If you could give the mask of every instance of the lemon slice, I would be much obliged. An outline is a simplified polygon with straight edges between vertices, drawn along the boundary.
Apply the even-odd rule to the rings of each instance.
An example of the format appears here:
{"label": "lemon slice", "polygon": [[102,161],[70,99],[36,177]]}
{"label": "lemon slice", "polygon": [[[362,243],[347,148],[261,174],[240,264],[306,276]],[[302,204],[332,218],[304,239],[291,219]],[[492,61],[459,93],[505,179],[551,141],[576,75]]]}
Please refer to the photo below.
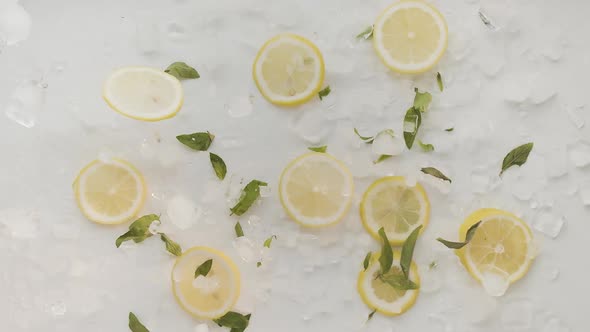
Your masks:
{"label": "lemon slice", "polygon": [[[175,298],[181,307],[189,313],[200,319],[216,319],[226,314],[235,305],[240,293],[240,273],[233,261],[222,252],[208,247],[193,247],[184,252],[182,256],[177,259],[172,271],[172,287]],[[212,262],[211,269],[205,277],[201,276],[195,277],[195,272],[198,267],[210,258]]]}
{"label": "lemon slice", "polygon": [[297,158],[286,167],[281,176],[279,187],[280,200],[284,208],[291,218],[304,226],[317,227],[330,225],[339,221],[349,209],[353,194],[354,187],[351,174],[345,165],[327,153],[308,153]]}
{"label": "lemon slice", "polygon": [[422,73],[433,67],[441,58],[447,48],[448,31],[446,21],[439,11],[422,0],[403,0],[397,2],[382,12],[375,23],[373,38],[375,50],[385,65],[396,72],[407,73]]}
{"label": "lemon slice", "polygon": [[[373,254],[371,262],[366,271],[364,270],[359,273],[357,285],[357,289],[363,301],[369,308],[373,309],[382,314],[390,316],[396,316],[405,312],[413,306],[419,294],[419,289],[413,290],[398,290],[377,278],[380,271],[380,265],[378,261],[379,255]],[[400,264],[400,254],[396,251],[394,255],[393,263],[391,269],[386,275],[404,275],[399,266]],[[414,281],[416,284],[420,284],[420,280],[416,265],[413,261],[410,270],[410,280]]]}
{"label": "lemon slice", "polygon": [[146,188],[142,175],[133,165],[123,160],[114,159],[107,162],[98,160],[93,161],[81,170],[73,184],[77,203],[82,212],[89,220],[103,224],[119,224],[133,219],[141,208],[145,200]]}
{"label": "lemon slice", "polygon": [[469,228],[477,222],[482,221],[470,242],[457,253],[468,272],[481,283],[490,295],[501,296],[511,284],[522,278],[528,271],[536,254],[536,249],[530,229],[526,223],[511,213],[495,209],[480,209],[466,218],[459,231],[460,239],[464,239]]}
{"label": "lemon slice", "polygon": [[290,106],[301,104],[315,96],[322,87],[325,69],[322,55],[317,47],[310,41],[300,36],[293,34],[280,34],[267,41],[258,52],[253,67],[253,78],[262,95],[269,101],[274,104]]}
{"label": "lemon slice", "polygon": [[402,245],[410,233],[417,227],[421,225],[425,228],[429,222],[430,210],[430,204],[427,196],[422,186],[419,183],[412,187],[407,186],[404,177],[391,177],[380,178],[371,184],[363,196],[360,206],[360,213],[363,224],[367,231],[375,238],[380,240],[378,230],[383,227],[390,241],[394,245]]}
{"label": "lemon slice", "polygon": [[109,76],[104,84],[103,91],[103,97],[109,106],[117,112],[123,115],[134,119],[146,121],[157,121],[173,117],[181,109],[183,102],[183,89],[179,80],[173,76],[166,73],[160,69],[147,67],[125,67],[116,70]]}

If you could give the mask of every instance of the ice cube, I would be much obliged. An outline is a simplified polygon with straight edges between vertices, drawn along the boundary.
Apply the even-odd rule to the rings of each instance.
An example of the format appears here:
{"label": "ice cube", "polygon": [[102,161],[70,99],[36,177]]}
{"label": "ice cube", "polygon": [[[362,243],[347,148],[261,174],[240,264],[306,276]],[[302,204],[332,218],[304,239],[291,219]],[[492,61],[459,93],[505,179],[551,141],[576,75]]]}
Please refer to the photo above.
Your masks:
{"label": "ice cube", "polygon": [[231,117],[238,118],[244,117],[250,115],[253,110],[253,104],[251,98],[248,96],[239,96],[232,99],[229,104],[226,105],[226,109],[228,113]]}
{"label": "ice cube", "polygon": [[79,221],[71,219],[63,219],[65,220],[54,221],[52,224],[53,232],[54,236],[58,239],[75,239],[79,237],[80,233],[80,225]]}
{"label": "ice cube", "polygon": [[15,87],[9,100],[5,107],[5,114],[8,118],[25,127],[30,128],[34,127],[37,118],[45,101],[45,92],[38,80],[26,80]]}
{"label": "ice cube", "polygon": [[9,2],[0,5],[0,39],[5,41],[6,45],[10,46],[25,40],[29,37],[32,24],[32,19],[28,12],[24,9],[22,5],[18,4],[17,1],[8,1]]}
{"label": "ice cube", "polygon": [[439,291],[442,285],[442,271],[441,271],[435,267],[431,267],[427,265],[423,265],[420,269],[420,291],[426,293],[433,293]]}
{"label": "ice cube", "polygon": [[514,10],[510,1],[508,0],[482,0],[480,3],[480,18],[483,24],[493,31],[497,31],[503,29],[510,30],[512,31],[517,28],[515,25],[514,14]]}
{"label": "ice cube", "polygon": [[570,120],[570,121],[576,128],[580,129],[584,127],[585,123],[585,121],[581,114],[580,108],[571,108],[571,107],[567,109],[568,116]]}
{"label": "ice cube", "polygon": [[49,305],[48,306],[48,310],[53,316],[57,318],[62,316],[66,314],[67,310],[67,308],[66,304],[63,300],[59,300]]}
{"label": "ice cube", "polygon": [[503,93],[505,101],[510,103],[519,104],[525,101],[529,97],[530,93],[530,82],[525,78],[521,76],[517,76],[513,75],[505,80],[502,85],[503,87]]}
{"label": "ice cube", "polygon": [[526,330],[532,327],[533,317],[533,305],[531,301],[524,299],[519,299],[505,304],[502,309],[501,316],[501,321],[502,327],[511,331],[516,330]]}
{"label": "ice cube", "polygon": [[552,238],[556,238],[560,234],[561,230],[565,223],[564,217],[557,216],[549,211],[543,211],[538,214],[533,223],[533,227],[538,231]]}
{"label": "ice cube", "polygon": [[542,330],[542,332],[571,332],[572,330],[559,319],[557,318],[552,318],[547,321]]}
{"label": "ice cube", "polygon": [[371,147],[372,149],[372,153],[377,156],[384,155],[399,155],[404,151],[405,147],[403,139],[400,137],[394,137],[387,133],[381,132],[375,138]]}
{"label": "ice cube", "polygon": [[508,276],[501,272],[488,272],[483,273],[481,280],[483,287],[487,294],[491,296],[498,297],[503,296],[507,290],[510,284],[508,278]]}
{"label": "ice cube", "polygon": [[17,209],[9,209],[0,211],[0,224],[5,226],[12,237],[22,239],[32,239],[37,237],[39,233],[40,221],[39,214],[35,211],[29,211]]}
{"label": "ice cube", "polygon": [[152,19],[146,18],[147,23],[139,23],[136,27],[136,37],[135,35],[136,46],[141,53],[144,54],[149,55],[157,53],[162,49],[161,45],[162,37],[162,33],[160,28],[157,24],[153,23]]}
{"label": "ice cube", "polygon": [[167,205],[167,214],[173,224],[180,229],[185,230],[193,226],[201,216],[202,212],[193,202],[183,195],[177,194],[168,200]]}
{"label": "ice cube", "polygon": [[244,262],[256,262],[261,261],[262,257],[262,252],[261,248],[256,245],[246,236],[236,238],[233,242],[233,246],[237,252],[237,253]]}
{"label": "ice cube", "polygon": [[542,78],[548,76],[537,77],[537,78],[533,80],[532,85],[530,100],[533,104],[538,105],[542,104],[548,101],[553,98],[557,94],[555,82],[553,80],[549,80]]}
{"label": "ice cube", "polygon": [[294,133],[307,142],[313,144],[319,144],[322,140],[326,138],[333,128],[332,124],[327,121],[319,111],[315,110],[307,110],[294,116],[290,122],[289,127]]}
{"label": "ice cube", "polygon": [[193,280],[192,285],[194,288],[205,294],[210,294],[214,292],[219,289],[220,285],[220,281],[219,281],[218,277],[214,276],[215,275],[207,276],[200,275]]}
{"label": "ice cube", "polygon": [[195,327],[194,332],[209,332],[209,326],[207,324],[203,323],[204,324],[200,324]]}
{"label": "ice cube", "polygon": [[434,314],[429,314],[428,316],[428,320],[433,322],[441,328],[436,330],[444,332],[455,332],[455,329],[452,323],[450,318],[447,314],[443,313],[438,313]]}
{"label": "ice cube", "polygon": [[584,206],[590,206],[590,183],[585,183],[584,185],[583,183],[579,189],[579,191],[580,199],[581,199]]}
{"label": "ice cube", "polygon": [[554,178],[560,177],[564,175],[568,172],[567,151],[565,147],[558,147],[549,152],[544,158],[544,163],[546,172],[549,177]]}
{"label": "ice cube", "polygon": [[176,22],[170,22],[167,24],[165,29],[167,33],[169,38],[176,41],[186,39],[186,29],[184,25],[180,23]]}
{"label": "ice cube", "polygon": [[585,167],[590,165],[590,144],[583,141],[577,142],[569,148],[569,153],[570,161],[577,167]]}

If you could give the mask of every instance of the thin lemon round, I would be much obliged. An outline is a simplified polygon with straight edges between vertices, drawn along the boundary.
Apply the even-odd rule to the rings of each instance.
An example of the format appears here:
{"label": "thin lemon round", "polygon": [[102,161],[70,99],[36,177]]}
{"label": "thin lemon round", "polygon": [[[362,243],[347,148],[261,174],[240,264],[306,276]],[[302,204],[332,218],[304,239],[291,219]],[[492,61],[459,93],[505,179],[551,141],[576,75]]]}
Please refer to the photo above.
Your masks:
{"label": "thin lemon round", "polygon": [[507,280],[508,284],[512,284],[526,275],[536,255],[536,248],[534,244],[532,232],[527,224],[519,218],[511,213],[497,209],[486,208],[478,210],[468,216],[459,229],[459,238],[464,240],[469,227],[481,221],[471,241],[464,247],[456,252],[462,263],[470,274],[482,284],[486,274],[497,275]]}
{"label": "thin lemon round", "polygon": [[[370,308],[384,315],[391,316],[401,315],[412,307],[415,303],[419,293],[419,289],[411,290],[399,290],[382,281],[377,277],[380,272],[380,265],[378,261],[379,255],[373,254],[371,262],[366,271],[362,270],[359,274],[357,282],[357,289],[364,303]],[[400,268],[400,254],[396,251],[391,269],[386,275],[393,274],[402,275],[403,273]],[[419,274],[415,263],[413,261],[410,268],[410,280],[419,285],[420,281]]]}
{"label": "thin lemon round", "polygon": [[137,215],[144,203],[147,189],[141,173],[132,165],[124,160],[113,159],[108,161],[95,160],[83,168],[78,175],[73,186],[78,206],[84,215],[93,222],[104,224],[120,224],[131,220]]}
{"label": "thin lemon round", "polygon": [[182,86],[179,80],[173,76],[166,73],[160,69],[147,67],[125,67],[116,70],[108,77],[103,86],[103,98],[112,109],[125,116],[135,119],[145,121],[158,121],[174,117],[183,105],[184,94]]}
{"label": "thin lemon round", "polygon": [[445,19],[437,9],[422,0],[402,0],[395,3],[383,11],[374,24],[373,39],[374,48],[385,65],[396,72],[405,73],[422,73],[433,67],[440,59],[447,48],[448,30]]}
{"label": "thin lemon round", "polygon": [[287,214],[295,221],[304,226],[311,227],[318,227],[331,225],[340,221],[350,208],[354,190],[352,175],[346,166],[341,162],[327,153],[308,153],[297,158],[285,168],[280,178],[279,189],[280,200]]}
{"label": "thin lemon round", "polygon": [[428,225],[430,214],[430,204],[425,191],[419,183],[412,187],[407,186],[405,178],[398,176],[382,177],[371,184],[364,194],[360,206],[360,214],[362,222],[365,228],[375,239],[380,240],[378,230],[383,227],[392,245],[402,245],[410,233],[417,227],[422,225],[423,229]]}
{"label": "thin lemon round", "polygon": [[316,96],[323,84],[325,72],[323,56],[317,47],[309,40],[296,34],[284,33],[276,36],[267,41],[259,51],[253,65],[253,78],[261,94],[271,103],[286,106],[293,106],[301,104]]}
{"label": "thin lemon round", "polygon": [[[240,273],[234,262],[222,252],[212,248],[199,246],[188,249],[177,259],[173,268],[171,277],[173,294],[179,305],[188,313],[200,319],[215,319],[224,315],[232,309],[240,295]],[[205,277],[201,276],[195,278],[195,272],[198,267],[210,258],[212,262],[211,269]]]}

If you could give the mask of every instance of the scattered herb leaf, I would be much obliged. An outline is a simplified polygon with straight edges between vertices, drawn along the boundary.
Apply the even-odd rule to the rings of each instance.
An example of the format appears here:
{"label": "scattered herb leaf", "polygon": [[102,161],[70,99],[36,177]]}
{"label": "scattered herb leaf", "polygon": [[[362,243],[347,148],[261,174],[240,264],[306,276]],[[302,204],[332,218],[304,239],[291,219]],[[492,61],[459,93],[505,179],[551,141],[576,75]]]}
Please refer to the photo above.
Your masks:
{"label": "scattered herb leaf", "polygon": [[365,258],[363,262],[363,267],[365,271],[366,271],[370,263],[370,261],[372,256],[372,252],[368,252],[365,257]]}
{"label": "scattered herb leaf", "polygon": [[499,175],[502,176],[503,172],[512,166],[516,165],[517,166],[522,166],[526,162],[531,151],[533,149],[534,143],[530,142],[519,146],[515,148],[508,153],[503,160],[502,167],[501,171]]}
{"label": "scattered herb leaf", "polygon": [[417,108],[413,107],[408,109],[404,118],[404,131],[403,133],[405,142],[408,149],[411,149],[419,129],[421,125],[422,118],[421,113]]}
{"label": "scattered herb leaf", "polygon": [[231,329],[241,329],[238,331],[242,331],[248,327],[249,321],[251,314],[245,315],[240,314],[232,311],[230,311],[223,316],[217,319],[212,320],[221,327],[227,327]]}
{"label": "scattered herb leaf", "polygon": [[160,237],[163,242],[165,243],[166,249],[168,252],[176,256],[181,256],[182,254],[182,249],[180,245],[174,241],[169,238],[166,234],[162,233],[160,233]]}
{"label": "scattered herb leaf", "polygon": [[364,30],[356,36],[356,38],[361,39],[361,38],[367,40],[367,39],[371,39],[373,36],[373,30],[374,28],[372,24],[371,26],[369,26]]}
{"label": "scattered herb leaf", "polygon": [[372,162],[375,164],[379,163],[392,157],[394,156],[391,155],[380,155],[379,158]]}
{"label": "scattered herb leaf", "polygon": [[398,290],[410,290],[417,289],[420,287],[415,283],[404,276],[405,275],[398,274],[389,274],[385,275],[380,275],[379,278],[382,281],[388,284],[394,288]]}
{"label": "scattered herb leaf", "polygon": [[462,248],[469,243],[475,234],[475,233],[477,229],[481,223],[481,220],[473,225],[469,228],[466,234],[465,240],[462,242],[458,242],[448,241],[441,238],[437,238],[437,241],[441,242],[443,244],[448,248],[453,249],[460,249]]}
{"label": "scattered herb leaf", "polygon": [[277,239],[277,236],[275,235],[273,235],[271,236],[264,241],[264,247],[270,248],[271,244],[273,239]]}
{"label": "scattered herb leaf", "polygon": [[165,72],[179,79],[194,79],[201,78],[197,70],[183,62],[175,62],[168,66]]}
{"label": "scattered herb leaf", "polygon": [[454,131],[454,127],[449,128],[445,129],[445,131],[450,132]]}
{"label": "scattered herb leaf", "polygon": [[323,100],[323,98],[329,95],[331,91],[331,90],[330,86],[328,86],[318,92],[318,97],[319,95],[320,100]]}
{"label": "scattered herb leaf", "polygon": [[149,332],[149,330],[142,324],[134,313],[130,312],[129,313],[129,318],[128,323],[129,329],[133,332]]}
{"label": "scattered herb leaf", "polygon": [[432,96],[430,93],[426,92],[420,92],[416,87],[414,90],[416,94],[414,100],[413,107],[417,109],[421,112],[425,112],[432,100]]}
{"label": "scattered herb leaf", "polygon": [[198,133],[180,135],[176,136],[177,140],[186,146],[194,150],[199,151],[206,151],[210,146],[215,136],[208,132],[196,132]]}
{"label": "scattered herb leaf", "polygon": [[241,195],[238,202],[235,206],[231,208],[231,215],[235,214],[239,216],[243,215],[252,205],[260,195],[260,186],[267,186],[267,183],[257,180],[251,180],[242,190]]}
{"label": "scattered herb leaf", "polygon": [[308,147],[308,149],[315,152],[324,153],[327,151],[327,147],[325,144],[324,146],[314,147]]}
{"label": "scattered herb leaf", "polygon": [[433,145],[428,143],[424,143],[420,140],[418,140],[418,143],[421,148],[424,152],[430,152],[435,150],[434,146]]}
{"label": "scattered herb leaf", "polygon": [[387,273],[391,268],[393,261],[393,250],[383,227],[381,227],[378,232],[378,233],[382,240],[382,247],[381,254],[379,258],[379,262],[380,264],[381,270],[380,274],[383,275]]}
{"label": "scattered herb leaf", "polygon": [[424,167],[426,168],[422,168],[421,171],[426,174],[429,175],[436,177],[442,180],[447,181],[452,184],[452,180],[445,175],[437,169],[433,167]]}
{"label": "scattered herb leaf", "polygon": [[199,275],[200,276],[206,277],[210,271],[212,267],[213,260],[212,259],[208,259],[196,268],[194,276],[196,279]]}
{"label": "scattered herb leaf", "polygon": [[257,268],[261,266],[262,264],[263,263],[259,261],[258,263],[257,261]]}
{"label": "scattered herb leaf", "polygon": [[442,91],[443,93],[444,87],[442,77],[440,73],[441,72],[437,72],[436,78],[438,87],[441,93]]}
{"label": "scattered herb leaf", "polygon": [[154,214],[150,214],[141,217],[133,222],[129,227],[128,231],[116,239],[116,247],[119,248],[122,243],[126,241],[132,240],[136,243],[139,243],[152,236],[153,234],[149,232],[149,228],[153,221],[159,221],[159,216]]}
{"label": "scattered herb leaf", "polygon": [[220,157],[216,154],[210,152],[210,161],[215,173],[220,180],[223,180],[225,177],[227,172],[227,168],[225,163],[221,157]]}
{"label": "scattered herb leaf", "polygon": [[409,280],[410,269],[412,262],[413,255],[416,241],[423,226],[421,225],[413,230],[407,238],[404,243],[401,250],[400,266],[405,277]]}
{"label": "scattered herb leaf", "polygon": [[429,269],[431,270],[437,268],[438,264],[436,261],[432,261],[429,265]]}
{"label": "scattered herb leaf", "polygon": [[244,235],[244,233],[241,225],[239,221],[237,222],[236,223],[234,228],[235,230],[236,237],[243,237]]}
{"label": "scattered herb leaf", "polygon": [[377,310],[375,309],[370,313],[368,315],[367,321],[371,320],[376,312]]}
{"label": "scattered herb leaf", "polygon": [[374,136],[364,136],[360,135],[357,129],[355,128],[354,127],[354,131],[357,136],[366,143],[368,144],[372,144],[376,138],[380,135],[385,134],[392,136],[390,137],[395,137],[394,132],[392,129],[386,129],[382,130],[379,132]]}
{"label": "scattered herb leaf", "polygon": [[484,24],[485,25],[492,30],[497,30],[497,29],[491,22],[487,17],[485,14],[480,11],[478,13],[481,20]]}

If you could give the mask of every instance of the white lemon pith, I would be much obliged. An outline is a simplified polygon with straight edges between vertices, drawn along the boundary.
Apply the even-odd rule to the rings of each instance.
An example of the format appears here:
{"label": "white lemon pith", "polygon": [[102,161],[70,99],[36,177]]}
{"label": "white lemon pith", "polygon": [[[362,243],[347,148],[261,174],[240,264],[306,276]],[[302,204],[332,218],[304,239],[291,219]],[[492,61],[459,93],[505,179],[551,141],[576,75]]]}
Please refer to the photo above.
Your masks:
{"label": "white lemon pith", "polygon": [[536,254],[532,233],[527,224],[513,214],[498,209],[481,209],[468,216],[459,231],[460,239],[464,239],[468,229],[477,222],[481,222],[469,244],[457,251],[461,261],[471,275],[485,286],[486,278],[494,276],[506,281],[506,287],[523,277],[529,269]]}
{"label": "white lemon pith", "polygon": [[258,88],[263,96],[272,103],[282,105],[297,105],[305,102],[317,94],[322,86],[324,78],[324,63],[322,55],[317,47],[310,41],[300,36],[293,34],[281,34],[271,39],[264,44],[258,53],[253,66],[253,77]]}
{"label": "white lemon pith", "polygon": [[352,177],[345,165],[327,153],[309,153],[295,159],[286,167],[281,176],[279,187],[279,193],[282,204],[289,216],[297,222],[305,226],[316,227],[329,225],[338,222],[346,213],[350,206],[354,189]]}
{"label": "white lemon pith", "polygon": [[430,204],[427,196],[423,188],[420,184],[410,187],[406,185],[406,181],[404,177],[391,176],[382,178],[375,181],[367,190],[364,194],[361,202],[360,209],[361,219],[366,230],[375,238],[379,240],[378,230],[383,227],[391,243],[395,245],[402,245],[410,233],[417,227],[421,225],[426,227],[429,221],[430,211]]}
{"label": "white lemon pith", "polygon": [[446,21],[440,12],[426,2],[419,0],[403,0],[397,2],[382,12],[375,23],[373,38],[375,50],[385,65],[395,71],[403,73],[422,73],[433,67],[441,58],[447,48],[448,31]]}
{"label": "white lemon pith", "polygon": [[105,224],[119,224],[133,219],[137,214],[143,205],[146,193],[146,187],[141,173],[131,164],[122,160],[115,159],[108,161],[95,160],[82,169],[74,183],[74,191],[79,208],[88,219],[95,222]]}
{"label": "white lemon pith", "polygon": [[[366,271],[361,271],[358,278],[357,289],[363,301],[369,308],[373,309],[382,314],[392,316],[400,315],[405,312],[413,306],[419,293],[419,289],[411,290],[399,290],[382,281],[377,277],[380,272],[380,265],[378,261],[379,255],[373,255],[371,262]],[[394,274],[401,275],[403,274],[400,268],[399,254],[395,254],[392,267],[388,274]],[[416,265],[412,262],[410,270],[410,280],[419,285],[420,280]]]}
{"label": "white lemon pith", "polygon": [[103,97],[109,106],[117,112],[128,117],[145,121],[158,121],[172,117],[181,109],[183,102],[183,89],[179,80],[159,69],[147,67],[125,67],[116,70],[109,76],[104,84],[103,91]]}
{"label": "white lemon pith", "polygon": [[[206,247],[194,247],[184,252],[177,260],[172,271],[172,287],[175,298],[181,307],[189,313],[200,319],[216,319],[227,313],[235,305],[240,293],[240,277],[239,270],[231,259],[218,250]],[[211,269],[206,276],[194,277],[195,271],[199,266],[209,259],[213,259]]]}

